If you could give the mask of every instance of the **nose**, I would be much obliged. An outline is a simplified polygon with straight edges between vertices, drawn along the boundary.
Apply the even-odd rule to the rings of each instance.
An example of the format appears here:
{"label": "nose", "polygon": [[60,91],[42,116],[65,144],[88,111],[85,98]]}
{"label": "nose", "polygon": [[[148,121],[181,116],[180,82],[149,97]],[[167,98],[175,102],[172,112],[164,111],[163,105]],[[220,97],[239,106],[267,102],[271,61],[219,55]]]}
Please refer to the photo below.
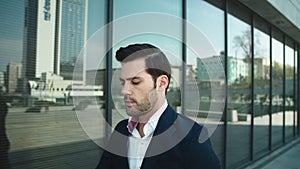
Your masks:
{"label": "nose", "polygon": [[126,95],[130,95],[131,93],[130,85],[129,84],[125,82],[122,87],[121,94],[125,96]]}

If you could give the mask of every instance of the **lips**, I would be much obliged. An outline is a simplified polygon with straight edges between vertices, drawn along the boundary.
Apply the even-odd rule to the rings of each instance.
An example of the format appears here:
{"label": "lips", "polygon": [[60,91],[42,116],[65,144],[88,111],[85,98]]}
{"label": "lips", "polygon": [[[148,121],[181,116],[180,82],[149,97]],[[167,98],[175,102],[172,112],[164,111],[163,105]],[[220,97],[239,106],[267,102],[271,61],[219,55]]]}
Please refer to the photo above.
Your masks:
{"label": "lips", "polygon": [[125,99],[127,100],[124,100],[126,106],[129,107],[133,106],[133,105],[137,103],[135,101],[130,99]]}

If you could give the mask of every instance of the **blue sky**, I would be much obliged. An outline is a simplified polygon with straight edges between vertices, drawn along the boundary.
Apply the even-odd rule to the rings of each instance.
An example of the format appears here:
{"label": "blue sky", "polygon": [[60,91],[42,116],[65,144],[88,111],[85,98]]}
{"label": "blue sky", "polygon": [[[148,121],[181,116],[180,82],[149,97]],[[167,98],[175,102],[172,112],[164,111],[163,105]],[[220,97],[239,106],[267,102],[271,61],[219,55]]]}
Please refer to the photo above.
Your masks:
{"label": "blue sky", "polygon": [[24,14],[24,1],[22,0],[1,0],[0,3],[1,8],[0,13],[0,22],[1,26],[0,31],[0,71],[4,71],[6,70],[6,66],[9,62],[20,63],[21,63],[22,59],[22,48],[23,44],[22,40],[23,36]]}
{"label": "blue sky", "polygon": [[[188,13],[187,14],[187,19],[190,24],[197,28],[199,32],[191,32],[194,33],[198,33],[202,34],[206,38],[198,39],[197,47],[201,48],[203,52],[201,57],[208,57],[213,55],[217,55],[224,50],[224,20],[224,12],[221,10],[214,7],[206,2],[197,0],[191,0],[187,2]],[[118,3],[114,5],[114,18],[117,18],[130,15],[134,13],[145,12],[153,12],[164,13],[172,15],[181,18],[182,13],[182,5],[180,1],[166,0],[163,1],[159,0],[147,1],[133,0],[129,0],[127,1],[118,1]],[[162,36],[159,36],[157,35],[149,36],[150,35],[129,38],[117,46],[144,40],[158,46],[159,47],[168,51],[173,51],[171,52],[181,58],[181,41],[180,41]],[[196,58],[200,56],[194,55],[188,48],[188,55],[187,64],[196,64]],[[174,32],[174,30],[178,29],[177,34],[181,34],[181,25],[173,25],[169,28],[169,32]],[[210,50],[205,44],[210,43],[212,44],[215,50],[214,51]],[[157,27],[160,27],[159,21],[158,21],[152,26]],[[192,43],[188,38],[187,46]],[[163,20],[160,22],[169,22],[164,20],[166,18],[160,18]],[[160,28],[162,33],[164,30],[164,28]],[[118,31],[122,31],[121,27]],[[205,50],[205,45],[207,47]],[[143,22],[147,22],[146,20]]]}
{"label": "blue sky", "polygon": [[[0,1],[0,5],[4,8],[0,12],[0,19],[1,23],[0,34],[0,56],[1,60],[0,65],[0,71],[6,71],[6,66],[9,62],[22,63],[22,55],[24,15],[24,0],[11,0],[9,1]],[[173,1],[165,0],[167,1],[144,1],[144,3],[137,3],[137,0],[129,0],[131,5],[126,5],[126,1],[119,1],[114,7],[114,18],[117,18],[139,12],[162,12],[181,17],[181,4]],[[208,6],[201,2],[203,4],[192,4],[198,1],[190,1],[191,3],[189,8],[190,14],[189,21],[192,21],[195,26],[202,29],[201,30],[214,44],[217,50],[221,50],[223,47],[223,35],[222,31],[216,31],[223,29],[216,26],[223,25],[217,20],[215,21],[216,29],[211,30],[207,28],[207,25],[202,23],[207,23],[207,21],[215,17]],[[105,8],[99,9],[99,7],[106,7],[103,1],[91,0],[89,2],[89,18],[88,35],[91,36],[96,31],[104,25],[105,13],[106,13]],[[197,15],[204,15],[207,17],[205,20],[197,21]],[[179,49],[175,42],[171,42],[170,44],[175,44],[175,48]],[[194,9],[191,8],[194,6],[198,7]],[[220,16],[220,11],[216,14]],[[161,44],[168,44],[165,42]],[[135,41],[135,38],[131,39]],[[169,45],[168,48],[172,48]],[[171,51],[173,49],[167,49]]]}
{"label": "blue sky", "polygon": [[[25,0],[0,0],[0,6],[2,7],[0,11],[0,25],[1,23],[0,32],[0,71],[6,71],[6,67],[8,63],[12,62],[17,63],[21,63],[23,54],[23,36],[24,22],[24,18]],[[100,6],[104,6],[103,1],[89,0],[90,6],[89,15],[94,17],[90,18],[88,33],[89,36],[103,25],[104,21],[103,17],[98,17],[103,15],[105,11],[96,8]]]}
{"label": "blue sky", "polygon": [[[9,62],[22,63],[22,55],[24,15],[24,0],[0,0],[0,6],[2,7],[0,11],[0,21],[1,25],[0,30],[0,71],[6,71],[6,66]],[[199,29],[208,39],[214,46],[215,50],[215,54],[219,54],[220,51],[224,49],[223,11],[212,6],[203,1],[191,0],[188,3],[188,21]],[[181,3],[170,0],[163,0],[143,1],[143,3],[137,3],[141,0],[130,0],[126,1],[121,0],[114,4],[114,17],[115,19],[135,13],[142,12],[162,12],[181,17]],[[105,24],[106,4],[101,0],[89,0],[89,18],[88,35],[90,36]],[[229,34],[229,39],[232,39],[236,35],[240,34],[248,26],[234,19],[230,19],[233,25],[230,29],[237,34]],[[168,48],[169,51],[177,51],[180,56],[180,51],[178,51],[178,42],[173,42],[169,39],[170,43],[165,41],[169,41],[162,36],[163,41],[159,41],[157,45]],[[132,40],[129,39],[123,42],[130,43],[138,39],[135,38],[131,38]],[[142,41],[142,36],[137,38]],[[146,34],[145,39],[150,38]],[[231,51],[229,48],[229,54],[232,53]],[[175,50],[172,50],[172,45]],[[195,62],[193,59],[191,62]]]}

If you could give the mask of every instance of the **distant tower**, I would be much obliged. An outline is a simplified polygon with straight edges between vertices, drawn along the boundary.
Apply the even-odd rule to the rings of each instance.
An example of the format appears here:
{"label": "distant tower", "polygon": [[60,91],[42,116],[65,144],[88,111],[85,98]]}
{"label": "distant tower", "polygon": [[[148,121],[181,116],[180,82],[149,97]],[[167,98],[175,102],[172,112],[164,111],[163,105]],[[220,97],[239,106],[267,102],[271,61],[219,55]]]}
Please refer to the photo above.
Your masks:
{"label": "distant tower", "polygon": [[54,60],[55,47],[56,13],[56,1],[50,0],[41,0],[37,1],[27,0],[25,2],[25,18],[23,48],[23,58],[24,72],[24,76],[26,80],[31,80],[40,77],[42,72],[54,72]]}
{"label": "distant tower", "polygon": [[21,83],[22,73],[22,64],[13,63],[9,63],[7,66],[7,86],[6,86],[8,94],[9,93],[13,93],[20,92],[22,89]]}
{"label": "distant tower", "polygon": [[6,81],[5,78],[6,80],[5,75],[6,75],[5,72],[1,71],[0,72],[0,86],[5,86],[6,88]]}
{"label": "distant tower", "polygon": [[[58,27],[57,28],[57,58],[59,65],[57,65],[57,72],[53,72],[58,74],[68,80],[73,80],[71,79],[80,80],[84,80],[82,76],[83,74],[78,75],[81,77],[73,77],[73,71],[78,57],[85,42],[87,38],[87,11],[88,5],[87,0],[71,0],[66,1],[64,0],[60,2],[59,19],[57,22]],[[82,70],[84,74],[83,68],[84,69],[83,65],[79,64],[79,69],[83,69]]]}
{"label": "distant tower", "polygon": [[[46,72],[50,72],[61,75],[66,79],[72,79],[73,71],[77,58],[86,40],[87,10],[87,0],[37,0],[39,1],[25,0],[25,17],[23,55],[24,75],[25,81],[36,79],[41,77],[41,73]],[[84,80],[85,78],[81,76],[79,80]],[[84,68],[82,62],[82,72]]]}

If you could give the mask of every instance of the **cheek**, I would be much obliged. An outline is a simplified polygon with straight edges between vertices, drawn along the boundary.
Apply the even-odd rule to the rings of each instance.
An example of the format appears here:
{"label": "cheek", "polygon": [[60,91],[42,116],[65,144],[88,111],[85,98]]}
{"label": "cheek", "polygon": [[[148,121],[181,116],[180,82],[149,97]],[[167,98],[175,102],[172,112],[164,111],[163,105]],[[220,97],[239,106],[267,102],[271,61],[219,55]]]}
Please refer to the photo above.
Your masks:
{"label": "cheek", "polygon": [[149,99],[150,95],[150,91],[151,92],[153,88],[149,89],[150,88],[143,88],[139,90],[136,90],[135,93],[136,94],[134,94],[137,99],[142,100]]}
{"label": "cheek", "polygon": [[140,94],[138,93],[142,94],[146,94],[153,90],[154,88],[154,87],[153,83],[149,82],[147,84],[136,86],[133,91],[137,94]]}

